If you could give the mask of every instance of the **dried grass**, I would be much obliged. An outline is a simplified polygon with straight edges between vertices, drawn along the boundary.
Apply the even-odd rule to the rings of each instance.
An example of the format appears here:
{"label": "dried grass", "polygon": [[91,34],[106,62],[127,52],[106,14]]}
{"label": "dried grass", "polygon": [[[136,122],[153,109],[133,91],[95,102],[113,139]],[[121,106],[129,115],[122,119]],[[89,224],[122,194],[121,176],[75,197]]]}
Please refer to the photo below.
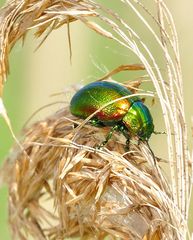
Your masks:
{"label": "dried grass", "polygon": [[103,36],[114,40],[124,48],[135,53],[145,68],[153,84],[162,109],[167,136],[168,150],[167,164],[170,171],[170,178],[166,179],[159,162],[154,162],[153,156],[145,144],[137,145],[133,142],[129,152],[125,153],[124,140],[115,135],[104,150],[96,150],[96,145],[101,142],[107,129],[95,128],[89,125],[81,124],[78,130],[73,127],[81,121],[71,116],[67,108],[33,125],[25,132],[21,147],[16,148],[7,160],[4,169],[7,174],[4,178],[8,184],[10,193],[9,202],[10,213],[9,215],[13,236],[22,239],[29,239],[29,235],[36,239],[61,239],[78,236],[84,239],[103,239],[107,236],[112,239],[182,239],[191,238],[187,226],[191,192],[192,162],[187,145],[187,131],[184,114],[183,91],[177,36],[172,17],[167,7],[162,0],[152,1],[158,12],[158,16],[153,16],[147,6],[136,0],[130,1],[126,0],[120,1],[125,7],[133,11],[144,26],[154,38],[164,60],[164,73],[160,69],[157,58],[151,52],[148,46],[131,26],[117,14],[94,1],[85,0],[75,1],[29,1],[25,0],[21,1],[11,1],[2,9],[0,29],[1,33],[0,46],[1,94],[8,70],[8,55],[10,50],[19,39],[24,37],[29,29],[36,28],[36,36],[47,36],[52,30],[76,20],[82,21],[87,26]]}
{"label": "dried grass", "polygon": [[25,240],[25,232],[38,239],[62,239],[66,237],[80,236],[84,239],[102,239],[106,236],[117,237],[124,239],[142,239],[147,233],[151,236],[156,233],[167,237],[171,236],[177,239],[180,234],[177,230],[174,234],[172,227],[176,225],[180,217],[175,218],[177,210],[171,198],[171,190],[159,166],[154,164],[154,160],[146,145],[131,144],[129,152],[125,152],[125,139],[116,134],[104,150],[97,150],[95,146],[103,140],[108,130],[85,125],[79,130],[76,139],[74,139],[74,125],[79,125],[81,121],[73,117],[72,117],[67,108],[42,121],[34,124],[26,131],[22,145],[26,152],[14,149],[13,156],[9,157],[6,171],[10,188],[10,222],[15,235]]}

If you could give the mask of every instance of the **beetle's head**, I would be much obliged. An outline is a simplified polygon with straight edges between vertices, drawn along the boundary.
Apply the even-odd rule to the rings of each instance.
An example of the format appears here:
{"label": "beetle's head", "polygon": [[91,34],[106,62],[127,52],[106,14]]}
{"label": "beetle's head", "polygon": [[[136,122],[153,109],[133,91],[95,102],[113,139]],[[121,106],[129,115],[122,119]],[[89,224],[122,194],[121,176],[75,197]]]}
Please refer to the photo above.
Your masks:
{"label": "beetle's head", "polygon": [[143,141],[147,141],[150,137],[154,130],[154,126],[152,122],[150,123],[144,123],[142,127],[139,131],[137,135],[138,135],[139,138]]}
{"label": "beetle's head", "polygon": [[148,109],[141,101],[136,101],[138,102],[134,102],[127,113],[122,120],[124,124],[127,128],[131,136],[137,136],[143,141],[148,140],[153,132],[154,130],[153,120],[151,115]]}

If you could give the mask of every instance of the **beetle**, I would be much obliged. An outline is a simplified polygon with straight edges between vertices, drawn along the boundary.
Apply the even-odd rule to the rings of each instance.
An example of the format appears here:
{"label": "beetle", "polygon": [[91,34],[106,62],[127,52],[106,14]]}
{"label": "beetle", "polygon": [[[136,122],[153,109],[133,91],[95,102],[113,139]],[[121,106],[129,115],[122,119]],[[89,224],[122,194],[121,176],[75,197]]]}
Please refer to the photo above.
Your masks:
{"label": "beetle", "polygon": [[[137,137],[141,141],[148,141],[151,135],[154,131],[153,119],[149,110],[139,97],[135,96],[129,97],[133,93],[125,87],[119,84],[114,82],[104,81],[97,81],[89,84],[80,89],[72,98],[70,104],[70,110],[72,114],[80,118],[85,119],[92,114],[96,112],[89,122],[94,125],[100,127],[111,126],[111,130],[106,137],[105,141],[103,141],[100,147],[105,145],[111,137],[114,131],[121,132],[126,138],[128,143],[132,137]],[[123,98],[127,96],[128,98]]]}

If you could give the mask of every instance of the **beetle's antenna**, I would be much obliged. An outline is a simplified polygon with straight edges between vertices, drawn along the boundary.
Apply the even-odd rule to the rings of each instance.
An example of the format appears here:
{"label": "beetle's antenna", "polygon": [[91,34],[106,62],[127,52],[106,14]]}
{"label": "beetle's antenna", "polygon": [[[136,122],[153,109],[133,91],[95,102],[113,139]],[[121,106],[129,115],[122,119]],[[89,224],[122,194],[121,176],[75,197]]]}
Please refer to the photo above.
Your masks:
{"label": "beetle's antenna", "polygon": [[164,132],[160,132],[154,131],[153,133],[156,135],[163,134],[167,134],[167,133],[163,131]]}
{"label": "beetle's antenna", "polygon": [[[160,134],[164,134],[167,135],[167,133],[165,131],[161,132],[154,131],[153,133],[156,135]],[[174,133],[171,133],[171,135],[174,135]]]}
{"label": "beetle's antenna", "polygon": [[154,162],[155,166],[158,158],[155,156],[155,155],[149,144],[148,140],[145,141],[145,142],[153,158]]}

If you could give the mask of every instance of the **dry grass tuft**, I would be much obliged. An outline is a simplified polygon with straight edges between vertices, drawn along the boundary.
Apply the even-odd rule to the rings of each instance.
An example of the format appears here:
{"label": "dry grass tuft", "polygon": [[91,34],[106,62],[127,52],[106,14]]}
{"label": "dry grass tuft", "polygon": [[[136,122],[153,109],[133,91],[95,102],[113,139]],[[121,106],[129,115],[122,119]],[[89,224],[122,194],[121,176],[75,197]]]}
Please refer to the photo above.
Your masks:
{"label": "dry grass tuft", "polygon": [[6,173],[8,177],[10,196],[10,222],[14,235],[26,240],[30,235],[37,239],[60,239],[78,236],[84,239],[102,239],[106,236],[111,236],[113,240],[117,237],[124,239],[167,239],[178,239],[179,233],[177,229],[172,228],[180,223],[180,219],[176,212],[177,210],[171,199],[171,190],[158,164],[154,165],[154,161],[146,145],[131,144],[129,152],[125,152],[125,139],[115,134],[104,150],[97,150],[95,145],[101,143],[110,128],[103,129],[84,124],[74,139],[76,131],[74,125],[80,125],[81,121],[70,114],[67,108],[44,120],[36,123],[26,130],[24,139],[22,143],[25,152],[15,148],[12,156],[7,161]]}
{"label": "dry grass tuft", "polygon": [[[155,42],[159,54],[153,54],[150,43],[144,40],[142,32],[135,30],[128,19],[124,19],[121,14],[113,12],[110,4],[109,8],[90,0],[66,0],[62,1],[54,0],[27,0],[17,1],[13,0],[7,3],[0,13],[0,94],[2,95],[3,85],[9,69],[8,64],[8,56],[11,49],[18,40],[24,38],[28,30],[35,28],[37,37],[44,36],[42,43],[52,30],[76,20],[81,21],[88,27],[105,37],[115,41],[127,51],[135,54],[146,71],[153,85],[162,110],[167,136],[168,153],[167,164],[170,176],[166,179],[160,166],[160,162],[155,162],[147,146],[133,143],[129,152],[125,152],[124,141],[115,136],[105,149],[98,151],[95,147],[104,137],[105,130],[82,124],[78,131],[74,129],[75,124],[79,125],[80,121],[70,115],[67,108],[46,119],[31,126],[26,132],[19,148],[15,148],[5,165],[4,170],[8,175],[4,177],[9,186],[10,196],[9,200],[10,214],[10,220],[13,236],[23,240],[31,236],[35,239],[63,239],[69,236],[78,236],[84,239],[104,239],[107,235],[112,238],[133,239],[177,239],[182,240],[191,237],[187,227],[192,185],[192,161],[187,144],[187,129],[184,113],[183,90],[178,43],[175,26],[170,12],[163,0],[157,0],[150,2],[156,11],[152,13],[148,6],[137,0],[120,0],[120,5],[132,13]],[[2,114],[7,115],[1,103],[0,110]]]}

